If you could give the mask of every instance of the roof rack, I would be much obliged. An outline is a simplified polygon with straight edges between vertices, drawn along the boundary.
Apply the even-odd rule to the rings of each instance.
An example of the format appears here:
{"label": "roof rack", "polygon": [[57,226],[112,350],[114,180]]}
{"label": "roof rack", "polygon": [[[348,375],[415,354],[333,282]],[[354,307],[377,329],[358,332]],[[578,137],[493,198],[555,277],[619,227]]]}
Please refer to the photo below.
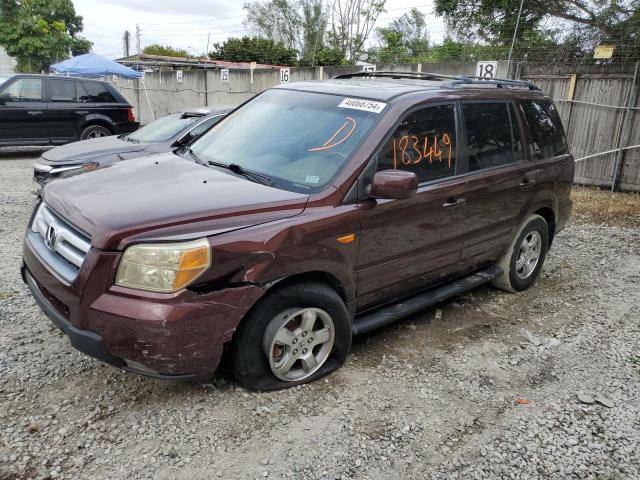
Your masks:
{"label": "roof rack", "polygon": [[490,78],[470,76],[465,76],[461,75],[456,77],[455,79],[440,86],[443,88],[447,88],[454,87],[458,85],[494,85],[498,88],[510,87],[523,88],[531,90],[541,90],[534,84],[525,80],[516,80],[496,78]]}
{"label": "roof rack", "polygon": [[530,82],[523,80],[515,80],[496,78],[486,79],[488,78],[462,75],[446,75],[424,72],[404,72],[382,71],[370,72],[364,71],[336,75],[332,79],[348,79],[356,77],[367,78],[372,78],[376,77],[380,78],[432,80],[446,82],[441,85],[441,88],[451,88],[460,85],[491,85],[497,88],[513,87],[520,88],[526,88],[530,90],[540,90],[537,86]]}
{"label": "roof rack", "polygon": [[400,78],[430,80],[454,80],[459,77],[452,75],[445,75],[432,73],[412,72],[377,71],[373,72],[365,71],[356,72],[336,75],[332,79],[348,79],[356,77],[370,77],[391,78],[402,79]]}

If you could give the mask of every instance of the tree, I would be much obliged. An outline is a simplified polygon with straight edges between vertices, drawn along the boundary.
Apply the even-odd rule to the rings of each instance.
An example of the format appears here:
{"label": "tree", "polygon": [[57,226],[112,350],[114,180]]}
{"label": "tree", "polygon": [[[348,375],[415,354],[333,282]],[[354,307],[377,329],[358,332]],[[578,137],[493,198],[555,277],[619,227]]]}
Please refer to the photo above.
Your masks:
{"label": "tree", "polygon": [[348,63],[345,57],[339,49],[329,47],[325,47],[316,51],[315,65],[321,66],[325,66],[344,65]]}
{"label": "tree", "polygon": [[371,32],[381,12],[383,12],[386,0],[333,0],[330,9],[330,30],[328,34],[329,45],[340,50],[344,56],[352,62],[355,62]]}
{"label": "tree", "polygon": [[388,27],[378,29],[378,33],[381,43],[381,47],[378,52],[378,58],[381,63],[401,63],[414,61],[418,58],[426,55],[429,49],[428,36],[425,14],[414,7],[411,11],[393,20]]}
{"label": "tree", "polygon": [[410,52],[405,43],[405,40],[402,32],[388,28],[378,28],[378,34],[381,40],[381,46],[377,53],[376,63],[403,63],[407,62],[410,56]]}
{"label": "tree", "polygon": [[[640,49],[640,42],[638,25],[640,21],[640,0],[527,0],[523,5],[517,41],[522,53],[530,48],[523,39],[533,36],[545,43],[550,41],[560,44],[567,42],[570,47],[575,49],[576,43],[582,44],[582,49],[590,49],[598,43],[612,43],[621,47],[617,50],[619,54],[625,52],[630,56],[633,51],[636,57]],[[438,15],[443,15],[460,38],[477,39],[496,45],[508,45],[511,41],[515,27],[520,0],[482,0],[471,2],[464,0],[435,0],[435,10]],[[551,24],[552,28],[542,27],[547,22]]]}
{"label": "tree", "polygon": [[244,8],[247,13],[245,24],[251,27],[254,33],[258,36],[270,39],[277,43],[282,42],[286,47],[291,49],[300,47],[300,29],[301,19],[296,4],[287,0],[264,0],[244,5]]}
{"label": "tree", "polygon": [[[324,6],[323,0],[299,0],[302,36],[301,55],[300,64],[314,66],[320,64],[318,60],[318,53],[324,49],[326,31],[327,27],[327,15]],[[330,49],[323,54],[323,58],[327,59],[333,54]]]}
{"label": "tree", "polygon": [[143,48],[143,53],[149,55],[154,55],[174,57],[190,58],[191,57],[187,51],[182,49],[177,49],[170,46],[165,46],[158,44],[152,44],[147,46]]}
{"label": "tree", "polygon": [[91,50],[92,43],[86,39],[77,35],[83,30],[82,17],[77,15],[72,0],[0,0],[0,43],[6,50],[9,55],[17,59],[17,70],[21,72],[38,72],[47,70],[50,64],[66,59],[72,54],[86,53]]}
{"label": "tree", "polygon": [[324,47],[324,43],[327,25],[327,17],[323,0],[261,0],[244,6],[247,16],[245,23],[259,36],[271,39],[275,42],[283,42],[287,48],[296,49],[300,52],[300,64],[304,66],[316,64],[316,53]]}
{"label": "tree", "polygon": [[398,18],[393,20],[388,29],[401,33],[403,37],[403,43],[408,49],[412,58],[426,54],[429,45],[427,28],[426,23],[426,15],[418,10],[415,6],[409,12],[404,14]]}
{"label": "tree", "polygon": [[246,36],[241,38],[229,38],[221,44],[219,43],[214,44],[213,51],[208,55],[213,59],[241,62],[253,62],[280,65],[295,65],[298,52],[294,49],[287,48],[282,42],[277,43],[270,39],[257,37],[250,37]]}

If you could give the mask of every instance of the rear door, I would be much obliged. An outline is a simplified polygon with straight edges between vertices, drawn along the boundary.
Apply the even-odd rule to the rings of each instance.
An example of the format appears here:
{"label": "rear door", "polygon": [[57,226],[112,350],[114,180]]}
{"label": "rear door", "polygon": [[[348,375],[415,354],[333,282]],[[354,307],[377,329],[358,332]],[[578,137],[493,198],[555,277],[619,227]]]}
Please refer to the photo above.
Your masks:
{"label": "rear door", "polygon": [[46,104],[44,100],[46,89],[43,77],[19,77],[12,82],[4,86],[0,92],[0,145],[46,145],[49,141],[49,137],[46,118]]}
{"label": "rear door", "polygon": [[112,93],[110,86],[104,82],[96,81],[83,81],[82,84],[93,104],[93,111],[96,116],[106,117],[114,125],[123,124],[128,122],[128,109],[129,105],[125,102],[116,97],[117,94]]}
{"label": "rear door", "polygon": [[51,143],[56,144],[64,144],[79,139],[80,130],[90,112],[92,105],[86,94],[77,80],[69,78],[49,78],[49,85],[48,106],[47,115],[49,122]]}
{"label": "rear door", "polygon": [[459,132],[455,104],[451,103],[422,108],[406,115],[394,129],[378,154],[377,171],[399,169],[415,172],[420,182],[418,192],[413,198],[400,200],[366,199],[360,203],[361,233],[357,267],[358,289],[358,308],[408,295],[459,269],[462,244],[462,206],[456,203],[464,191],[465,180],[456,176]]}
{"label": "rear door", "polygon": [[535,166],[527,160],[522,137],[522,125],[514,102],[484,101],[480,102],[463,102],[461,106],[466,144],[465,167],[467,183],[464,195],[467,204],[464,219],[466,232],[462,257],[468,269],[472,270],[496,261],[504,253],[521,222],[523,213],[528,209],[536,182]]}
{"label": "rear door", "polygon": [[571,209],[570,192],[573,180],[575,164],[573,159],[569,152],[560,117],[554,104],[548,99],[536,99],[534,100],[521,100],[519,104],[527,124],[530,135],[530,153],[537,172],[537,182],[536,191],[544,197],[557,199],[558,205],[555,206],[556,221],[563,226],[566,222]]}

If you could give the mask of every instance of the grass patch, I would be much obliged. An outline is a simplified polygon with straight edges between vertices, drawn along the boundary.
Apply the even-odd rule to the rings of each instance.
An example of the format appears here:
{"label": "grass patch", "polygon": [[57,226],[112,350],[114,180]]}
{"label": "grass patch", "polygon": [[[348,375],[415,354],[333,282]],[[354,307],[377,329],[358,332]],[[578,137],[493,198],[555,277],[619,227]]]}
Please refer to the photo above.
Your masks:
{"label": "grass patch", "polygon": [[575,223],[601,224],[613,226],[634,227],[640,227],[640,193],[612,193],[606,190],[596,188],[573,186],[571,197],[574,203],[572,216]]}

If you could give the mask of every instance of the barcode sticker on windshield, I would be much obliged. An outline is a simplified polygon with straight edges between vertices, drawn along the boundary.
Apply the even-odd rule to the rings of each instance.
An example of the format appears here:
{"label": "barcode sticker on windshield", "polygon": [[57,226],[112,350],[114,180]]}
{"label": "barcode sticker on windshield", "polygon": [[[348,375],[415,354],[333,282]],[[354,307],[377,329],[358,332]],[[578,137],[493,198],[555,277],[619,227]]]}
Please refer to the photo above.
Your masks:
{"label": "barcode sticker on windshield", "polygon": [[337,106],[341,108],[346,108],[360,110],[375,113],[379,113],[386,107],[386,103],[379,102],[370,100],[353,98],[346,98]]}

